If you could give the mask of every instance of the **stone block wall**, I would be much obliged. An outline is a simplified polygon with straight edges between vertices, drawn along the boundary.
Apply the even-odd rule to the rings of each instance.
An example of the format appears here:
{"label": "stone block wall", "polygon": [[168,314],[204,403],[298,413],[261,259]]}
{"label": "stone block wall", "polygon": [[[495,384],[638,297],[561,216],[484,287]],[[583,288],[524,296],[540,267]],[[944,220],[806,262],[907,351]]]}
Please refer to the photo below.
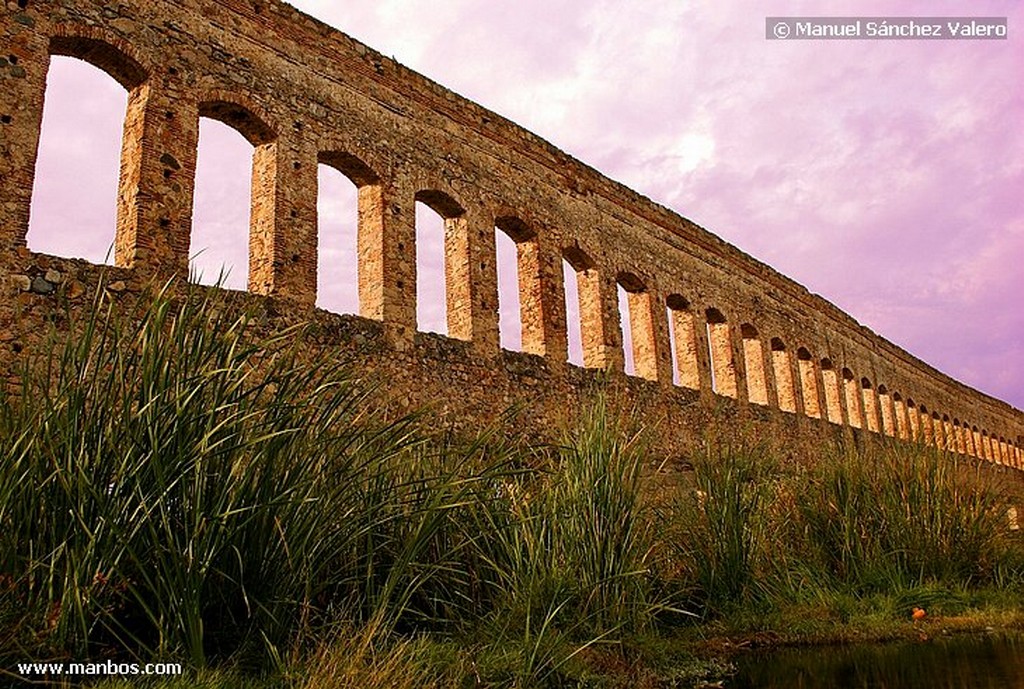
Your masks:
{"label": "stone block wall", "polygon": [[[528,132],[277,0],[5,0],[0,18],[0,275],[6,285],[0,311],[0,363],[8,368],[32,342],[31,333],[61,298],[83,309],[102,269],[84,262],[34,254],[25,245],[48,66],[52,55],[77,56],[110,74],[129,93],[123,139],[114,266],[104,280],[131,295],[151,280],[187,274],[199,120],[209,116],[233,126],[254,145],[248,291],[280,313],[317,321],[328,335],[324,352],[359,352],[365,370],[386,377],[388,394],[407,407],[424,404],[455,425],[489,422],[510,404],[521,407],[519,422],[543,432],[577,408],[584,390],[594,384],[607,385],[665,429],[658,440],[669,455],[693,440],[714,413],[725,413],[801,444],[842,433],[916,439],[1005,467],[1024,468],[1024,413],[959,383],[864,327],[831,304],[691,222],[609,179]],[[358,189],[358,284],[360,316],[344,318],[317,311],[317,168],[322,163],[341,171]],[[424,203],[443,217],[448,338],[417,331],[415,203]],[[499,348],[495,228],[516,242],[523,353]],[[568,363],[563,261],[577,272],[584,368]],[[636,376],[625,375],[618,288],[626,292]]]}

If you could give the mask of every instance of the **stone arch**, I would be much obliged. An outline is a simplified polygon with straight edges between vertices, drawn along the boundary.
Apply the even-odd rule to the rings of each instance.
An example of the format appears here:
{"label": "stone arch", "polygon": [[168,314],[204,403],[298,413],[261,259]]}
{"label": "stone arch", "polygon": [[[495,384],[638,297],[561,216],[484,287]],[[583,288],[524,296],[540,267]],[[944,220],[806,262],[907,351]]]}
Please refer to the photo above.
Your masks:
{"label": "stone arch", "polygon": [[258,106],[243,95],[222,91],[214,91],[198,101],[199,116],[216,120],[231,127],[237,131],[256,148],[272,143],[277,137],[276,128],[271,124],[269,116]]}
{"label": "stone arch", "polygon": [[[326,242],[317,205],[311,206],[317,214],[316,229],[317,255],[317,296],[322,295],[331,275],[335,276],[346,270],[354,273],[358,297],[358,312],[365,317],[382,321],[384,306],[380,303],[381,287],[378,283],[383,273],[381,252],[376,250],[383,234],[384,213],[383,194],[380,176],[363,159],[344,149],[332,148],[317,153],[317,165],[333,169],[352,184],[355,190],[355,204],[354,238],[350,236],[348,248],[352,255],[351,263],[346,266],[335,266],[328,263],[323,248]],[[323,190],[319,188],[320,178],[318,174],[318,201],[323,195]]]}
{"label": "stone arch", "polygon": [[705,310],[705,323],[709,357],[711,362],[712,387],[715,392],[721,395],[734,398],[738,397],[738,388],[735,364],[733,357],[730,326],[724,314],[718,308],[710,307]]}
{"label": "stone arch", "polygon": [[797,349],[797,363],[799,375],[802,401],[805,414],[812,418],[822,418],[821,401],[819,397],[818,377],[813,356],[806,347],[802,346]]}
{"label": "stone arch", "polygon": [[786,346],[782,339],[774,336],[770,341],[771,358],[779,409],[788,412],[796,412],[797,408],[795,390],[790,359]]}
{"label": "stone arch", "polygon": [[50,37],[49,54],[78,58],[102,70],[124,87],[129,92],[146,82],[151,71],[131,44],[117,36],[97,27],[91,27],[63,24],[54,27]]}
{"label": "stone arch", "polygon": [[[151,70],[132,45],[117,36],[98,27],[64,24],[54,26],[47,46],[48,57],[60,56],[78,59],[99,70],[119,84],[127,93],[127,101],[120,128],[120,162],[116,173],[118,180],[116,190],[111,190],[111,196],[115,199],[116,218],[113,230],[114,264],[129,268],[134,262],[139,206],[141,202],[140,189],[143,162],[143,126],[145,110],[149,97],[149,78]],[[31,188],[27,189],[26,216],[30,222],[16,224],[13,230],[15,243],[20,245],[29,241],[32,195],[38,191],[33,172]],[[33,152],[32,165],[37,166],[39,146]],[[56,254],[65,255],[65,247],[54,247]]]}
{"label": "stone arch", "polygon": [[750,323],[743,323],[740,327],[747,387],[748,400],[752,403],[767,406],[769,403],[767,382],[764,359],[764,353],[758,329]]}
{"label": "stone arch", "polygon": [[666,296],[666,307],[670,336],[672,341],[673,367],[673,383],[694,390],[700,389],[700,371],[693,313],[689,301],[677,292]]}
{"label": "stone arch", "polygon": [[[441,327],[432,321],[440,321],[445,329],[437,331],[453,338],[467,341],[472,339],[471,298],[471,279],[467,241],[468,231],[465,207],[447,192],[434,188],[423,188],[414,193],[415,202],[430,210],[440,219],[442,228],[433,233],[426,231],[418,220],[415,244],[417,283],[416,297],[418,330],[425,330]],[[444,316],[431,315],[428,311],[431,303],[427,298],[437,286],[437,282],[443,282],[442,304]],[[440,271],[441,280],[426,272],[427,266]],[[438,264],[431,260],[439,258]]]}
{"label": "stone arch", "polygon": [[[276,128],[267,113],[243,94],[217,89],[213,89],[200,94],[197,100],[196,115],[226,125],[237,132],[252,146],[251,183],[249,190],[248,267],[247,286],[249,291],[260,294],[271,294],[275,283],[275,251],[279,251],[277,212],[279,166]],[[199,254],[196,250],[197,229],[201,237],[208,232],[203,223],[197,223],[193,216],[188,244],[188,254],[194,260]],[[205,192],[198,190],[193,178],[193,210],[198,206],[196,196]],[[201,261],[216,263],[217,255],[205,255]],[[197,162],[204,154],[198,150],[202,144],[197,144],[194,155]],[[217,241],[215,236],[207,235],[205,241]]]}
{"label": "stone arch", "polygon": [[[620,326],[622,333],[623,355],[631,354],[635,375],[648,380],[657,380],[657,362],[656,343],[650,296],[646,282],[634,272],[626,271],[619,271],[616,276],[616,283],[620,292],[617,296],[620,304]],[[627,326],[630,338],[631,352],[626,353],[627,337]]]}
{"label": "stone arch", "polygon": [[[513,264],[515,286],[512,290],[518,310],[518,323],[511,327],[518,327],[521,351],[542,356],[546,353],[544,328],[541,277],[541,264],[536,230],[519,216],[506,211],[494,219],[496,264],[500,276],[504,265],[497,255],[499,251],[498,235],[503,235],[511,242],[515,254]],[[508,310],[503,307],[503,289],[499,278],[498,290],[499,312],[503,316]]]}

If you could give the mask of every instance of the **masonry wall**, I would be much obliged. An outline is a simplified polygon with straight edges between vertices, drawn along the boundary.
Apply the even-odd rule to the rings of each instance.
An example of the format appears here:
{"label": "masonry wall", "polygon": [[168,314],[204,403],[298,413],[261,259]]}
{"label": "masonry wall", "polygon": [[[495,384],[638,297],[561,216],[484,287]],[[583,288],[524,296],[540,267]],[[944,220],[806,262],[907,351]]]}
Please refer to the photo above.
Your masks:
{"label": "masonry wall", "polygon": [[[838,433],[915,438],[1002,466],[1023,467],[1024,413],[947,377],[869,330],[824,300],[676,214],[601,175],[516,125],[464,99],[281,2],[254,0],[158,1],[6,0],[0,25],[0,272],[6,286],[0,310],[0,363],[8,368],[36,343],[38,331],[65,302],[86,309],[102,269],[80,261],[33,254],[25,246],[49,56],[76,56],[106,71],[130,92],[124,128],[115,261],[104,279],[113,293],[131,297],[149,281],[187,273],[199,118],[212,117],[237,128],[254,146],[248,297],[286,319],[309,318],[319,323],[325,355],[358,356],[364,371],[383,379],[394,404],[409,408],[428,403],[439,418],[461,427],[493,420],[510,404],[522,406],[516,423],[550,435],[593,385],[605,385],[663,430],[658,439],[667,455],[693,442],[714,415],[731,417],[808,447]],[[317,312],[317,165],[336,167],[359,188],[359,318]],[[418,200],[445,217],[448,337],[416,332],[415,204]],[[524,353],[505,352],[499,348],[495,227],[517,242]],[[563,260],[577,272],[585,368],[568,365]],[[625,376],[617,295],[620,285],[627,293],[637,376]]]}

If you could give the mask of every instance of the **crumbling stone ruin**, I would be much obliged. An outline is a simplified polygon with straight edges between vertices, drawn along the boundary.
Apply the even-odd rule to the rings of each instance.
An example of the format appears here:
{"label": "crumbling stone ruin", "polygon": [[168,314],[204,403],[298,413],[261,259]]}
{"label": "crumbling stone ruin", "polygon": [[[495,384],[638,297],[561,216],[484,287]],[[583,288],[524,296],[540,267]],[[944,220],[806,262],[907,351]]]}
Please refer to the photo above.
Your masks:
{"label": "crumbling stone ruin", "polygon": [[[687,220],[598,173],[529,132],[277,0],[5,0],[0,28],[0,275],[5,288],[0,310],[0,364],[7,372],[59,299],[84,310],[101,275],[114,298],[127,298],[152,279],[187,274],[199,117],[215,118],[237,129],[254,146],[248,291],[280,311],[315,320],[338,355],[359,351],[363,367],[388,379],[386,392],[401,409],[426,405],[445,423],[463,427],[492,422],[511,405],[519,405],[518,422],[543,434],[579,407],[587,386],[604,385],[659,427],[658,444],[669,455],[698,437],[707,420],[720,413],[798,442],[814,443],[840,433],[916,439],[1006,467],[1024,468],[1024,413],[959,383],[872,332],[831,304]],[[127,89],[113,267],[30,252],[25,245],[48,67],[51,55],[75,56],[101,69]],[[322,163],[341,171],[358,189],[358,318],[317,311],[317,167]],[[417,331],[415,203],[424,203],[443,217],[448,337]],[[523,352],[508,352],[499,347],[495,231],[516,242]],[[567,364],[567,324],[563,272],[566,265],[576,274],[584,366]],[[635,375],[626,375],[617,294],[626,291]]]}

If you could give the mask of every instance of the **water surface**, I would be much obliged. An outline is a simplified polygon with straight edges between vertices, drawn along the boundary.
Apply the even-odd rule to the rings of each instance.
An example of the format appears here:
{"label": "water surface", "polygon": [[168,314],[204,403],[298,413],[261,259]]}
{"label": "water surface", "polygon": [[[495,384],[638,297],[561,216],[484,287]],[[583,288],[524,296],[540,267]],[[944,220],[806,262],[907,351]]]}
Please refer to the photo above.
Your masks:
{"label": "water surface", "polygon": [[727,689],[1003,689],[1024,689],[1024,635],[980,635],[947,637],[917,643],[903,642],[890,644],[823,647],[810,649],[787,649],[747,655],[737,659],[738,673],[724,684]]}

